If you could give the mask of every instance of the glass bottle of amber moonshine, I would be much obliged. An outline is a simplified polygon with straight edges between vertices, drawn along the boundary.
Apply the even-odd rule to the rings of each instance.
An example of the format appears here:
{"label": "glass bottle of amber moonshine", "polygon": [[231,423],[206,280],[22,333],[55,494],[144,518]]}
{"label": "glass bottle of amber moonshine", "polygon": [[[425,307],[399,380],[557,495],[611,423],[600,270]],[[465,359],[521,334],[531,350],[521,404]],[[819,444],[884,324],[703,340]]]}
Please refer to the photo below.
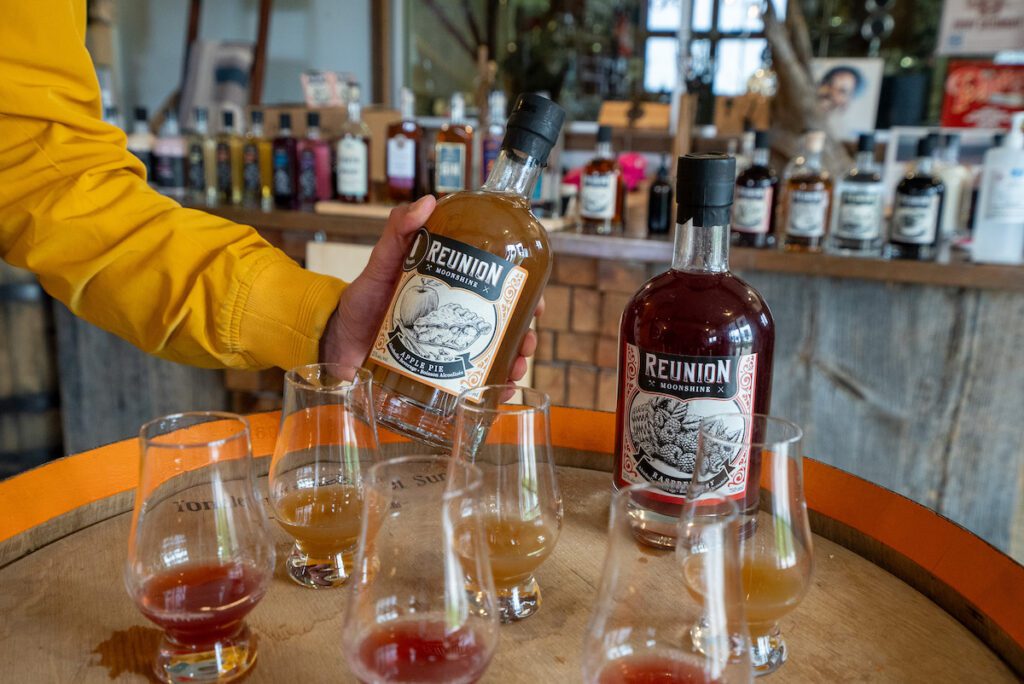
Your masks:
{"label": "glass bottle of amber moonshine", "polygon": [[455,193],[443,198],[416,237],[406,259],[391,304],[364,365],[373,375],[378,423],[435,446],[450,446],[456,396],[462,391],[490,383],[506,382],[551,270],[550,250],[545,229],[530,211],[530,195],[560,131],[566,113],[553,101],[535,94],[524,94],[518,99],[509,118],[501,150],[485,185],[480,190]]}
{"label": "glass bottle of amber moonshine", "polygon": [[[679,157],[677,177],[677,222],[672,266],[668,271],[649,280],[625,307],[620,326],[617,411],[613,484],[616,489],[633,484],[650,482],[665,493],[635,501],[633,515],[642,523],[635,528],[643,541],[658,547],[674,546],[674,529],[694,471],[699,424],[705,416],[727,413],[767,413],[769,408],[774,341],[774,323],[766,302],[756,290],[729,271],[730,218],[735,174],[735,159],[723,154],[696,154]],[[759,463],[741,451],[720,462],[718,471],[702,474],[702,480],[746,509],[757,504],[755,492],[744,502],[746,479],[759,477]]]}

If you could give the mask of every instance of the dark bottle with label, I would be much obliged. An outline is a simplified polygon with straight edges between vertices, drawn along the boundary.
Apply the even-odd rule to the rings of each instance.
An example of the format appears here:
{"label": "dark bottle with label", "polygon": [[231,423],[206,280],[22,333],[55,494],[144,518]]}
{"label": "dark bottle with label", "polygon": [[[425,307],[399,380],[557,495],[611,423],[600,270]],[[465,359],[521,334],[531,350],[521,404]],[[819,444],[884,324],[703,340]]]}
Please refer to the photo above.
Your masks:
{"label": "dark bottle with label", "polygon": [[300,206],[305,209],[312,209],[316,202],[331,199],[333,188],[332,156],[330,144],[322,137],[320,129],[320,114],[316,112],[307,112],[306,137],[298,142],[297,146],[299,177],[298,185]]}
{"label": "dark bottle with label", "polygon": [[[612,480],[616,489],[632,484],[652,482],[666,492],[637,504],[634,514],[645,523],[637,528],[647,544],[671,548],[674,544],[674,529],[694,470],[699,421],[706,416],[725,413],[765,413],[769,411],[775,327],[767,304],[755,289],[729,272],[729,219],[735,180],[735,159],[723,154],[693,154],[680,157],[676,181],[678,208],[674,254],[671,269],[647,282],[628,303],[621,319],[615,454]],[[759,462],[740,452],[705,479],[722,495],[736,500],[742,510],[757,505],[755,493],[744,500],[745,481],[759,478]]]}
{"label": "dark bottle with label", "polygon": [[386,155],[385,165],[389,199],[394,202],[411,202],[424,193],[423,185],[425,173],[422,161],[423,130],[415,120],[415,97],[410,89],[402,87],[401,92],[401,106],[402,120],[389,125],[387,132]]}
{"label": "dark bottle with label", "polygon": [[858,141],[858,149],[855,165],[836,185],[832,213],[829,246],[829,252],[852,256],[875,256],[880,255],[884,223],[884,187],[875,159],[875,141],[874,134],[860,134]]}
{"label": "dark bottle with label", "polygon": [[667,165],[663,154],[662,161],[655,179],[652,183],[649,191],[648,208],[648,235],[663,235],[668,233],[673,224],[672,216],[673,200],[673,189],[669,180],[669,174]]}
{"label": "dark bottle with label", "polygon": [[242,200],[243,184],[243,143],[235,124],[235,111],[225,109],[222,113],[222,122],[221,131],[216,140],[216,172],[217,194],[218,201],[222,203],[240,204]]}
{"label": "dark bottle with label", "polygon": [[944,185],[933,173],[936,138],[927,135],[918,141],[916,166],[897,184],[891,221],[889,255],[895,259],[934,260],[937,255],[940,238],[939,228],[944,196]]}
{"label": "dark bottle with label", "polygon": [[732,218],[731,243],[736,246],[762,248],[774,245],[774,219],[778,194],[778,176],[770,164],[770,131],[757,131],[754,135],[754,142],[750,165],[739,174],[736,181]]}
{"label": "dark bottle with label", "polygon": [[609,126],[600,126],[597,135],[597,144],[594,158],[584,167],[581,178],[580,201],[580,214],[581,228],[583,232],[602,234],[610,234],[623,228],[623,210],[625,199],[625,186],[620,168],[612,149],[613,129]]}
{"label": "dark bottle with label", "polygon": [[291,115],[282,112],[279,119],[279,131],[273,142],[272,164],[273,168],[273,190],[275,206],[282,209],[295,209],[298,205],[298,193],[297,140],[293,137],[291,127]]}
{"label": "dark bottle with label", "polygon": [[434,148],[434,190],[438,197],[468,189],[471,176],[474,132],[472,126],[465,122],[465,101],[462,93],[454,93],[451,99],[450,118],[447,123],[443,124],[436,137]]}
{"label": "dark bottle with label", "polygon": [[518,99],[507,122],[507,133],[491,174],[481,190],[456,193],[442,199],[417,236],[406,259],[389,308],[364,366],[372,372],[377,418],[382,425],[433,445],[451,446],[455,402],[459,392],[483,385],[506,382],[551,270],[551,257],[546,230],[531,212],[529,197],[556,141],[566,113],[553,101],[535,94],[524,94]]}

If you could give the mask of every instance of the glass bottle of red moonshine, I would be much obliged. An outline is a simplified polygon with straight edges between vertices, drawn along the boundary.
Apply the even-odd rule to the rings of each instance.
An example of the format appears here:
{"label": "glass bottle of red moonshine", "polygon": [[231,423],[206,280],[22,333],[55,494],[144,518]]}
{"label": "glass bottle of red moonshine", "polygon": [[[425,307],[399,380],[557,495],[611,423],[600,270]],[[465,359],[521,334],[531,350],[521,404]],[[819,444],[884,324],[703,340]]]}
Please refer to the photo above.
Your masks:
{"label": "glass bottle of red moonshine", "polygon": [[[677,223],[672,267],[668,271],[651,279],[637,292],[624,310],[620,326],[616,448],[613,476],[614,488],[649,482],[662,488],[665,492],[638,505],[633,512],[642,524],[636,526],[642,540],[654,546],[671,547],[675,542],[674,528],[693,473],[700,419],[720,413],[767,413],[769,409],[775,326],[767,304],[756,290],[729,271],[730,217],[735,177],[735,159],[723,154],[690,154],[679,158],[677,177]],[[710,480],[719,483],[716,490],[746,508],[755,502],[743,502],[745,480],[759,477],[759,466],[744,452],[734,454]]]}
{"label": "glass bottle of red moonshine", "polygon": [[459,393],[482,385],[506,382],[553,266],[546,231],[530,210],[530,198],[540,173],[558,139],[566,112],[551,100],[536,94],[520,95],[507,122],[505,139],[486,183],[480,190],[456,192],[441,199],[410,247],[388,311],[364,365],[372,374],[377,423],[434,446],[451,447],[455,403]]}

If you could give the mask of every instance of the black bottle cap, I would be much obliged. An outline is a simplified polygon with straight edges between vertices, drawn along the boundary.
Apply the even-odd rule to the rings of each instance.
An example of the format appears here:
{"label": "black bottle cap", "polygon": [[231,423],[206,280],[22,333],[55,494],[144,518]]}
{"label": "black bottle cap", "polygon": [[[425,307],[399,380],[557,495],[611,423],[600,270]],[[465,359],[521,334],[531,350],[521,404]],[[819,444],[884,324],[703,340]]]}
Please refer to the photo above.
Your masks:
{"label": "black bottle cap", "polygon": [[677,218],[679,224],[692,219],[695,226],[716,226],[727,225],[732,204],[735,180],[735,159],[729,155],[718,153],[689,154],[679,157],[677,167],[676,195],[678,199]]}
{"label": "black bottle cap", "polygon": [[874,152],[875,146],[875,138],[873,133],[863,133],[859,135],[857,149],[858,152]]}
{"label": "black bottle cap", "polygon": [[1001,147],[1005,139],[1005,133],[997,133],[992,135],[992,147]]}
{"label": "black bottle cap", "polygon": [[755,132],[755,149],[769,149],[771,142],[771,132],[768,130],[759,130]]}
{"label": "black bottle cap", "polygon": [[226,110],[222,112],[222,123],[224,128],[230,129],[234,127],[234,112],[231,110]]}
{"label": "black bottle cap", "polygon": [[289,113],[281,113],[279,116],[279,129],[291,129],[291,117]]}
{"label": "black bottle cap", "polygon": [[943,135],[943,147],[959,146],[961,137],[959,133],[950,133]]}
{"label": "black bottle cap", "polygon": [[599,126],[597,134],[597,142],[600,143],[607,142],[611,142],[613,137],[613,128],[610,126],[603,125]]}
{"label": "black bottle cap", "polygon": [[320,124],[320,116],[319,112],[307,112],[306,119],[307,127],[315,127],[319,128]]}
{"label": "black bottle cap", "polygon": [[264,120],[264,116],[263,111],[255,110],[250,113],[251,122],[255,124],[262,124]]}
{"label": "black bottle cap", "polygon": [[146,121],[148,118],[148,111],[146,107],[139,106],[134,108],[134,117],[136,121]]}
{"label": "black bottle cap", "polygon": [[519,96],[514,105],[506,124],[506,132],[502,146],[506,150],[514,149],[536,159],[542,164],[546,164],[551,149],[557,142],[565,117],[564,109],[551,100],[536,93],[524,93]]}
{"label": "black bottle cap", "polygon": [[930,134],[919,139],[917,146],[917,157],[930,157],[934,152],[938,138],[937,134]]}

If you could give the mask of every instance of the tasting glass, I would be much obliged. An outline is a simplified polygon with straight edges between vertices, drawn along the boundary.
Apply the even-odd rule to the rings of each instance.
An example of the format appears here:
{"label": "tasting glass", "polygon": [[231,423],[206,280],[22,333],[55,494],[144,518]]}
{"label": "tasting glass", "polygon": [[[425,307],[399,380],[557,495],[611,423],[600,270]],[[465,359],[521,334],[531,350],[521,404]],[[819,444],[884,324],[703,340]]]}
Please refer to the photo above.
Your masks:
{"label": "tasting glass", "polygon": [[[652,547],[646,543],[642,523],[630,511],[660,490],[651,484],[627,486],[612,495],[608,543],[598,599],[583,641],[583,679],[586,684],[623,684],[634,682],[732,684],[752,681],[739,567],[738,518],[734,504],[723,497],[695,513],[678,529],[676,550]],[[691,627],[706,615],[702,642],[693,641]]]}
{"label": "tasting glass", "polygon": [[372,407],[370,373],[364,369],[334,364],[314,364],[294,369],[286,374],[281,422],[269,474],[269,497],[278,525],[296,541],[285,563],[286,574],[295,582],[308,588],[328,588],[340,586],[348,579],[359,534],[364,491],[363,478],[365,471],[378,460],[379,443]]}
{"label": "tasting glass", "polygon": [[481,510],[502,623],[521,620],[535,613],[540,608],[541,594],[534,573],[554,549],[562,524],[563,510],[552,458],[548,396],[542,392],[509,384],[486,386],[463,392],[457,402],[452,460],[476,465],[482,471]]}
{"label": "tasting glass", "polygon": [[256,656],[255,641],[243,620],[265,593],[274,567],[274,549],[256,488],[248,423],[244,418],[230,413],[200,412],[166,416],[143,425],[140,432],[141,464],[128,545],[125,581],[128,592],[144,616],[164,630],[153,667],[158,679],[165,682],[226,682],[239,678],[252,666]]}
{"label": "tasting glass", "polygon": [[356,678],[365,683],[430,682],[465,684],[479,680],[490,663],[498,638],[498,615],[479,506],[482,476],[475,466],[436,456],[408,456],[384,461],[372,467],[364,478],[365,492],[362,526],[353,577],[348,590],[342,638],[346,659]]}
{"label": "tasting glass", "polygon": [[705,416],[699,429],[697,459],[684,511],[684,519],[707,504],[705,498],[718,484],[727,463],[741,459],[745,450],[751,465],[740,501],[742,505],[740,532],[742,575],[746,612],[752,644],[751,658],[756,676],[772,673],[786,661],[788,650],[777,622],[799,604],[809,587],[812,571],[812,544],[803,486],[801,448],[802,430],[791,422],[764,414],[732,414]]}

